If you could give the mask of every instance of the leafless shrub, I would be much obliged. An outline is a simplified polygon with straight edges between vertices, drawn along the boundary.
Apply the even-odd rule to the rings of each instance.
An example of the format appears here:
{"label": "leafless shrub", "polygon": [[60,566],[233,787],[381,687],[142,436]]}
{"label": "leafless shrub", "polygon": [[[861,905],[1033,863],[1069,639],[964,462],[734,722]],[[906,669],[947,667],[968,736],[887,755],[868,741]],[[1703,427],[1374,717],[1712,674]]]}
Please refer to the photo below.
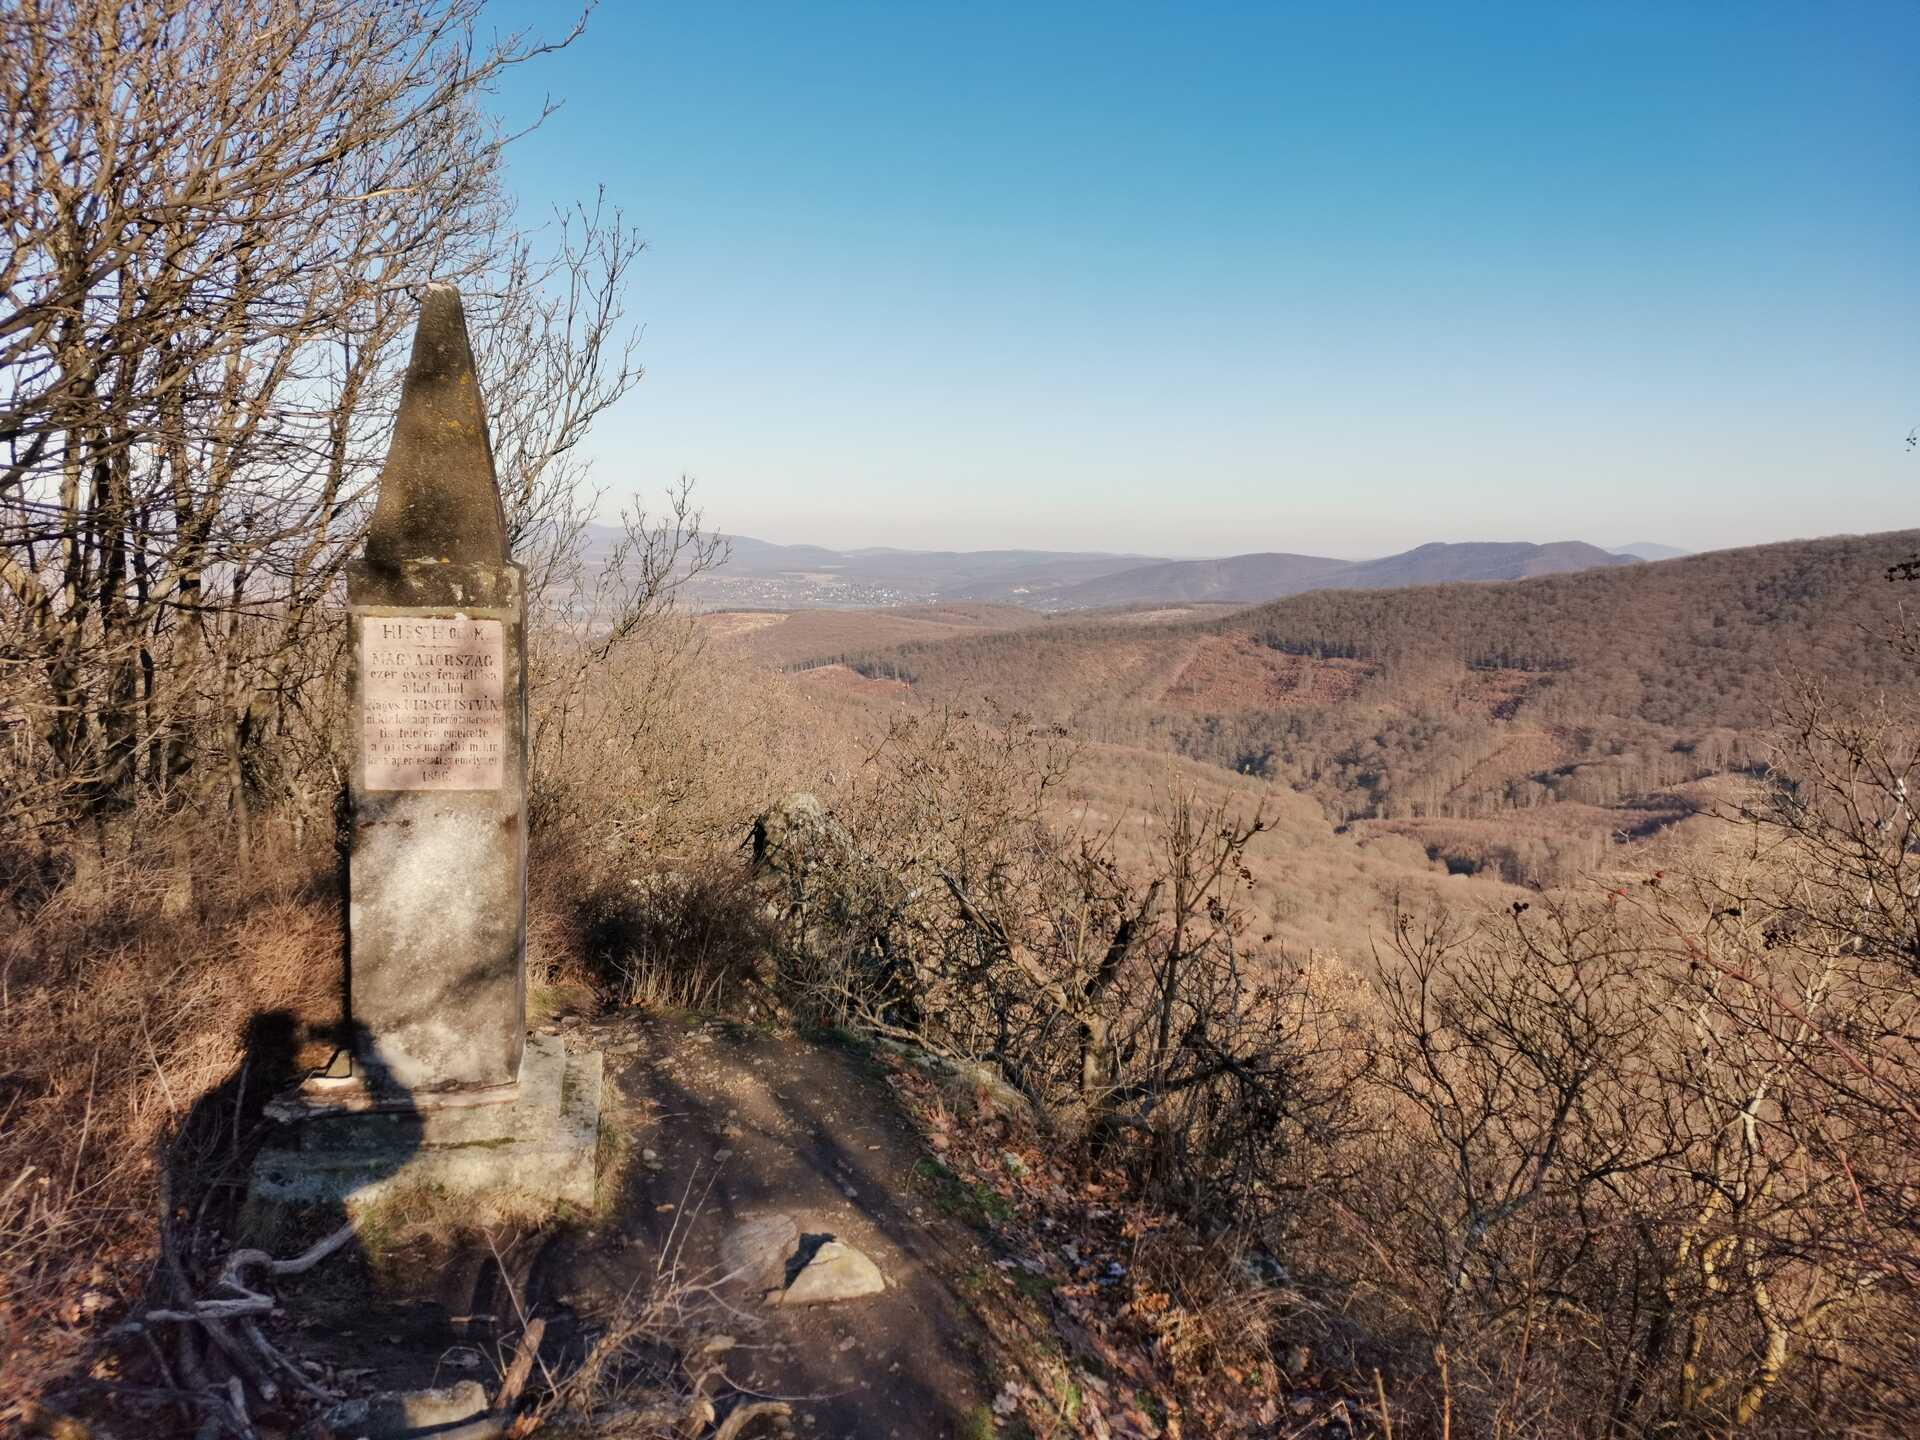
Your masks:
{"label": "leafless shrub", "polygon": [[1276,1333],[1275,1317],[1285,1299],[1284,1292],[1250,1269],[1246,1233],[1233,1230],[1206,1241],[1171,1225],[1145,1229],[1134,1245],[1130,1270],[1132,1295],[1127,1308],[1134,1320],[1149,1331],[1175,1365],[1204,1373],[1220,1365],[1254,1369],[1269,1362]]}
{"label": "leafless shrub", "polygon": [[707,529],[688,480],[670,490],[661,514],[630,506],[604,553],[575,557],[555,571],[551,600],[531,630],[530,686],[538,698],[530,735],[530,781],[536,819],[581,832],[599,828],[604,843],[631,843],[644,833],[657,841],[672,831],[659,820],[684,807],[686,795],[710,782],[710,768],[675,746],[710,746],[724,735],[724,716],[701,714],[702,728],[690,734],[683,728],[712,672],[695,667],[701,651],[699,631],[676,611],[683,584],[726,558],[725,540]]}
{"label": "leafless shrub", "polygon": [[710,863],[693,872],[661,869],[631,873],[583,896],[579,903],[581,942],[578,954],[616,1004],[705,1009],[737,1002],[762,979],[764,963],[775,943],[770,926],[738,869]]}
{"label": "leafless shrub", "polygon": [[800,828],[801,856],[780,859],[776,892],[792,937],[784,975],[818,1012],[963,1061],[990,1061],[1066,1130],[1131,1155],[1143,1184],[1193,1217],[1251,1217],[1285,1204],[1282,1156],[1339,1115],[1338,1084],[1307,1050],[1332,1029],[1310,988],[1249,934],[1236,900],[1247,874],[1240,858],[1264,823],[1174,797],[1167,802],[1156,859],[1145,875],[1125,872],[1112,857],[1107,836],[1060,830],[1047,817],[1048,796],[1063,782],[1074,749],[1061,732],[1012,716],[945,713],[912,716],[895,724],[838,814]]}
{"label": "leafless shrub", "polygon": [[125,7],[84,0],[38,0],[0,14],[0,255],[0,712],[12,763],[0,771],[0,836],[20,853],[63,854],[77,820],[103,825],[139,802],[221,808],[239,822],[269,803],[323,811],[338,780],[339,573],[359,541],[394,402],[399,353],[425,282],[461,282],[469,291],[513,532],[542,597],[574,554],[586,510],[579,438],[639,377],[620,301],[640,240],[601,205],[562,214],[546,234],[517,232],[498,177],[506,136],[481,106],[500,73],[553,47],[520,34],[479,42],[480,0],[301,5],[282,0]]}
{"label": "leafless shrub", "polygon": [[1401,919],[1380,972],[1379,1059],[1368,1080],[1364,1183],[1344,1188],[1313,1254],[1372,1304],[1381,1332],[1405,1336],[1403,1407],[1435,1379],[1426,1356],[1449,1355],[1449,1404],[1475,1434],[1905,1434],[1915,1312],[1914,1171],[1920,1153],[1914,964],[1920,850],[1905,792],[1916,749],[1902,711],[1844,712],[1810,693],[1792,713],[1775,770],[1755,802],[1729,815],[1721,846],[1683,871],[1650,873],[1587,898],[1543,899],[1479,921]]}
{"label": "leafless shrub", "polygon": [[739,1399],[726,1370],[736,1350],[759,1322],[725,1302],[713,1285],[685,1272],[683,1254],[686,1230],[699,1210],[697,1201],[678,1218],[650,1281],[621,1298],[608,1313],[592,1319],[592,1339],[577,1365],[555,1381],[536,1409],[541,1432],[606,1440],[668,1440],[687,1435],[711,1435],[714,1440],[730,1440],[754,1432],[760,1421],[789,1434],[791,1408],[786,1402]]}

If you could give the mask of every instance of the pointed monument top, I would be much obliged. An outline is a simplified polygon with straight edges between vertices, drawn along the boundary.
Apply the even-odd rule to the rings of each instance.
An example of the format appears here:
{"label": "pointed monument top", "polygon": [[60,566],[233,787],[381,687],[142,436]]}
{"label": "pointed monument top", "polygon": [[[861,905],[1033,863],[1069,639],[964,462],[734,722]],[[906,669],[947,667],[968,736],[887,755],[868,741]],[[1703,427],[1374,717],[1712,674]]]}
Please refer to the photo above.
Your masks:
{"label": "pointed monument top", "polygon": [[380,568],[413,561],[498,564],[507,560],[506,530],[485,415],[459,292],[452,284],[432,283],[426,290],[389,451],[365,548],[368,562]]}

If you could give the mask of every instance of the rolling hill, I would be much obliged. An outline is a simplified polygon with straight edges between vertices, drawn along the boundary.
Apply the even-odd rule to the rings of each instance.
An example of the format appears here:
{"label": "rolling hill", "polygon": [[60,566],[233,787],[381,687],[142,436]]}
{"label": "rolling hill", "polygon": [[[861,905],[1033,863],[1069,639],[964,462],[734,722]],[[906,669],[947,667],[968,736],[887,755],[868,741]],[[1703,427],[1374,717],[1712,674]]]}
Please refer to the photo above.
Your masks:
{"label": "rolling hill", "polygon": [[1559,542],[1547,544],[1481,542],[1477,543],[1429,543],[1403,553],[1353,565],[1324,578],[1311,588],[1380,589],[1418,585],[1513,580],[1636,563],[1583,542]]}
{"label": "rolling hill", "polygon": [[1775,709],[1803,676],[1845,693],[1869,693],[1908,681],[1906,660],[1886,639],[1913,587],[1888,583],[1887,568],[1920,548],[1920,532],[1892,532],[1729,550],[1653,564],[1628,563],[1511,581],[1369,589],[1325,587],[1219,617],[1144,626],[1095,615],[1009,632],[982,632],[813,657],[935,703],[995,702],[1104,743],[1160,748],[1310,794],[1337,824],[1389,828],[1468,868],[1495,864],[1506,877],[1535,884],[1599,862],[1614,845],[1665,831],[1766,758]]}
{"label": "rolling hill", "polygon": [[1085,609],[1201,600],[1257,603],[1317,589],[1378,589],[1420,584],[1503,580],[1634,563],[1631,559],[1577,541],[1548,544],[1433,542],[1399,554],[1357,562],[1294,554],[1259,553],[1209,560],[1167,562],[1121,571],[1067,588],[1052,599],[1056,609]]}
{"label": "rolling hill", "polygon": [[[1494,581],[1636,562],[1582,543],[1430,543],[1402,553],[1360,562],[1308,555],[1266,552],[1199,560],[1167,560],[1137,555],[1046,550],[920,551],[881,548],[841,550],[811,545],[779,545],[744,536],[730,536],[727,563],[693,581],[690,596],[705,609],[868,608],[936,603],[983,602],[1059,611],[1196,603],[1252,604],[1320,588],[1367,589],[1462,581]],[[592,555],[606,553],[611,538],[597,535]]]}
{"label": "rolling hill", "polygon": [[1315,587],[1327,577],[1351,568],[1351,562],[1321,557],[1280,553],[1257,553],[1217,559],[1167,562],[1136,568],[1086,581],[1060,592],[1054,601],[1060,608],[1079,609],[1206,600],[1251,603]]}
{"label": "rolling hill", "polygon": [[812,545],[787,546],[731,535],[728,562],[694,582],[694,597],[706,605],[745,604],[839,608],[978,600],[1051,609],[1056,595],[1073,585],[1155,561],[1152,556],[1044,550],[922,551],[881,548],[834,550]]}

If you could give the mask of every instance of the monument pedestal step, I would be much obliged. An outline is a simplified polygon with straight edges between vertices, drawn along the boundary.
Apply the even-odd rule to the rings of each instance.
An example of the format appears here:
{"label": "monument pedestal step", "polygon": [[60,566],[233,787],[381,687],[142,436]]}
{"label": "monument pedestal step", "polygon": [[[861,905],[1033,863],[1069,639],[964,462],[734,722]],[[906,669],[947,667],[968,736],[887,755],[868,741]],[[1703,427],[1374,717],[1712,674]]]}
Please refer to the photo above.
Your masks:
{"label": "monument pedestal step", "polygon": [[419,1110],[386,1108],[353,1114],[326,1114],[289,1124],[279,1142],[263,1149],[256,1160],[250,1194],[257,1200],[287,1204],[338,1204],[358,1208],[393,1192],[418,1187],[473,1198],[484,1208],[517,1213],[564,1203],[587,1209],[593,1205],[603,1057],[597,1052],[569,1056],[558,1036],[533,1036],[526,1041],[517,1096],[509,1103]]}

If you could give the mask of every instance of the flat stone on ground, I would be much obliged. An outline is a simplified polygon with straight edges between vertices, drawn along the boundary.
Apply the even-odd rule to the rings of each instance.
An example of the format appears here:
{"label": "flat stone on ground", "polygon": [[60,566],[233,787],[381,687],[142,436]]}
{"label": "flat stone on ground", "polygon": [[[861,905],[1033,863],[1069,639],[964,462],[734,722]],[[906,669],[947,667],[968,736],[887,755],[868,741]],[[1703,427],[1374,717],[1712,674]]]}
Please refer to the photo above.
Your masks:
{"label": "flat stone on ground", "polygon": [[785,1285],[787,1263],[795,1256],[800,1240],[800,1230],[793,1216],[783,1213],[774,1213],[747,1220],[733,1228],[722,1243],[721,1262],[728,1276],[757,1293],[764,1294]]}
{"label": "flat stone on ground", "polygon": [[721,1245],[721,1260],[727,1276],[773,1305],[790,1306],[827,1303],[879,1293],[887,1287],[883,1274],[868,1256],[817,1226],[809,1226],[806,1218],[778,1212],[751,1218],[731,1228]]}
{"label": "flat stone on ground", "polygon": [[885,1289],[885,1280],[877,1266],[859,1250],[835,1240],[827,1240],[820,1246],[787,1287],[769,1302],[783,1306],[800,1306],[848,1300],[878,1293]]}
{"label": "flat stone on ground", "polygon": [[408,1440],[480,1417],[488,1409],[486,1393],[477,1381],[465,1380],[450,1386],[404,1392],[389,1392],[337,1404],[323,1416],[323,1424],[335,1437],[371,1440]]}

